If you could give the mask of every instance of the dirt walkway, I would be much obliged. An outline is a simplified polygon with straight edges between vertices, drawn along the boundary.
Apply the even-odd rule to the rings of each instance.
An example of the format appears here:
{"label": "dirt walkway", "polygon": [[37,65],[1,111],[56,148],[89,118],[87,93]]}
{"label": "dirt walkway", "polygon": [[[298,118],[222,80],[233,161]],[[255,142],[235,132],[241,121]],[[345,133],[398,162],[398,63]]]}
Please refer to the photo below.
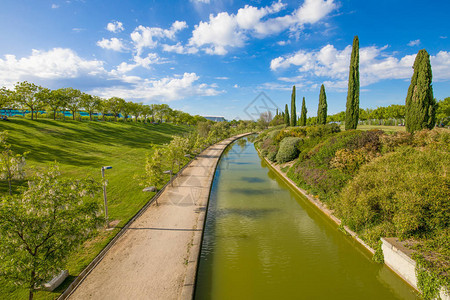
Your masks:
{"label": "dirt walkway", "polygon": [[227,145],[243,134],[223,141],[210,147],[201,153],[174,181],[172,186],[168,186],[158,199],[159,207],[154,203],[132,224],[105,256],[70,296],[69,299],[192,299],[198,255],[201,244],[201,237],[209,194],[215,169],[221,154]]}

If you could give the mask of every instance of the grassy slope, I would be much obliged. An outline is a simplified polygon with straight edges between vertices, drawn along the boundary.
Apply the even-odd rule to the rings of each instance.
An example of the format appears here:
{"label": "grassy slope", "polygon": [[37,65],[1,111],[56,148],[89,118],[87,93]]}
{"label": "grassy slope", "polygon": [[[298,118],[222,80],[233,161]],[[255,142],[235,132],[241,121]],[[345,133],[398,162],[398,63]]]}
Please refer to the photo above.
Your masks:
{"label": "grassy slope", "polygon": [[[51,162],[58,161],[63,175],[74,177],[89,176],[101,180],[101,166],[113,166],[112,170],[106,170],[106,176],[109,181],[107,189],[109,216],[110,220],[119,220],[118,226],[124,225],[155,193],[143,193],[141,188],[132,177],[136,174],[142,172],[145,162],[145,156],[149,149],[150,143],[161,144],[169,142],[172,135],[187,133],[190,127],[168,124],[154,125],[114,123],[40,120],[36,121],[21,119],[13,119],[9,122],[0,122],[0,131],[9,130],[9,142],[16,153],[30,152],[27,157],[27,166],[40,168]],[[98,253],[117,232],[117,229],[109,232],[101,232],[93,242],[86,243],[70,259],[67,266],[73,279]],[[21,299],[27,297],[27,291],[6,286],[0,279],[0,299]],[[38,292],[36,299],[52,299],[58,294]],[[3,181],[0,186],[0,194],[7,193],[7,185]],[[64,287],[60,287],[57,292],[62,292]],[[68,279],[63,286],[68,286]]]}
{"label": "grassy slope", "polygon": [[[384,132],[389,132],[406,131],[406,130],[405,126],[393,126],[375,125],[358,125],[357,128],[359,130],[372,130],[376,129],[386,131]],[[345,130],[345,126],[341,124],[340,128],[343,132]]]}

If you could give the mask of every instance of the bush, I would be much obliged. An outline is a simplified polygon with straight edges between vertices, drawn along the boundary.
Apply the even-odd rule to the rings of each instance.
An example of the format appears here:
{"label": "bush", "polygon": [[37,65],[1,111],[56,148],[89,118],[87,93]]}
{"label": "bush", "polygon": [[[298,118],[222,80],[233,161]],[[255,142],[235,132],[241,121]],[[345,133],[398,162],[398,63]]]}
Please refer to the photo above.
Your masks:
{"label": "bush", "polygon": [[293,160],[298,157],[299,151],[297,147],[301,140],[301,138],[295,137],[286,137],[280,142],[280,146],[277,154],[276,155],[276,161],[279,163],[284,163]]}

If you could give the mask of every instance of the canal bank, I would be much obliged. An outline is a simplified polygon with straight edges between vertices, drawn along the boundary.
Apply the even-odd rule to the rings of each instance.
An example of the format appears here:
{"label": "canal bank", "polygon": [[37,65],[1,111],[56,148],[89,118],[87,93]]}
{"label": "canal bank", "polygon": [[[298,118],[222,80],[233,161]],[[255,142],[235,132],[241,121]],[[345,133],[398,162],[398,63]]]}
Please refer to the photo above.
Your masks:
{"label": "canal bank", "polygon": [[141,212],[137,218],[126,226],[120,236],[103,255],[92,269],[88,270],[69,296],[70,299],[191,299],[193,291],[198,254],[205,211],[208,201],[211,184],[216,167],[224,149],[236,139],[246,135],[244,134],[227,139],[208,148],[201,153],[183,169],[173,181],[158,195],[157,202],[153,199],[152,203]]}
{"label": "canal bank", "polygon": [[416,299],[418,295],[386,266],[377,264],[371,260],[372,254],[364,249],[352,238],[343,234],[331,220],[316,209],[310,202],[288,186],[269,165],[262,161],[251,143],[241,143],[242,139],[232,144],[225,152],[216,171],[210,197],[196,285],[195,299],[395,299]]}

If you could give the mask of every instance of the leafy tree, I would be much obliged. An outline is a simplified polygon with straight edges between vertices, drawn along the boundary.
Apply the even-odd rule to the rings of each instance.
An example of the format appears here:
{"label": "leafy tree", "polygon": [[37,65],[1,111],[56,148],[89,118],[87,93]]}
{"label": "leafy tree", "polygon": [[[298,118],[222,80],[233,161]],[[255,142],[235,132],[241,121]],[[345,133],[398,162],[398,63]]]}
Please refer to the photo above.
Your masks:
{"label": "leafy tree", "polygon": [[48,96],[45,100],[45,103],[49,109],[53,112],[53,119],[56,120],[56,114],[60,109],[65,108],[69,100],[69,98],[64,89],[59,89],[57,90],[52,90]]}
{"label": "leafy tree", "polygon": [[117,97],[113,97],[109,99],[107,103],[108,103],[110,112],[113,113],[113,114],[117,123],[117,118],[122,111],[123,108],[125,104],[126,103],[124,99]]}
{"label": "leafy tree", "polygon": [[13,100],[13,92],[4,87],[3,86],[0,90],[0,109],[2,109],[12,104]]}
{"label": "leafy tree", "polygon": [[285,107],[284,120],[286,125],[288,126],[290,125],[290,121],[289,112],[288,106],[286,103]]}
{"label": "leafy tree", "polygon": [[16,101],[23,107],[30,109],[31,113],[31,119],[33,120],[34,116],[34,112],[39,109],[42,105],[42,101],[39,93],[41,92],[42,87],[36,85],[25,81],[16,84],[15,87]]}
{"label": "leafy tree", "polygon": [[406,130],[411,133],[426,128],[431,129],[435,126],[436,118],[435,114],[436,112],[436,102],[433,97],[432,80],[432,72],[429,55],[424,48],[417,53],[413,67],[414,71],[408,91],[406,99]]}
{"label": "leafy tree", "polygon": [[447,125],[450,118],[450,97],[448,97],[443,100],[439,101],[437,104],[437,108],[436,117],[437,119],[441,125]]}
{"label": "leafy tree", "polygon": [[176,163],[179,171],[181,163],[187,158],[183,155],[187,154],[189,142],[187,138],[185,138],[178,136],[174,136],[170,143],[168,144],[166,149],[167,151],[167,157],[168,159],[171,163],[171,169],[174,173],[175,169],[174,168]]}
{"label": "leafy tree", "polygon": [[295,106],[296,90],[295,86],[294,84],[291,96],[291,111],[290,126],[296,126],[297,121],[296,104]]}
{"label": "leafy tree", "polygon": [[76,114],[79,110],[82,105],[81,98],[82,94],[79,90],[72,88],[66,88],[61,90],[64,92],[66,96],[68,101],[66,107],[70,110],[72,114],[73,120],[75,120]]}
{"label": "leafy tree", "polygon": [[351,57],[349,74],[348,87],[348,91],[346,107],[345,128],[347,130],[352,129],[356,129],[358,124],[359,114],[359,94],[360,90],[359,75],[359,41],[358,36],[355,36],[353,42]]}
{"label": "leafy tree", "polygon": [[12,179],[23,179],[25,175],[24,167],[25,165],[25,157],[27,153],[21,154],[16,154],[10,149],[11,145],[7,143],[8,131],[0,132],[0,179],[8,181],[9,190],[9,194],[12,195]]}
{"label": "leafy tree", "polygon": [[153,186],[157,189],[163,186],[164,182],[165,182],[163,174],[163,169],[162,162],[164,159],[162,151],[159,147],[154,146],[152,154],[147,154],[145,168],[143,176],[137,176],[140,185],[148,187]]}
{"label": "leafy tree", "polygon": [[99,110],[101,112],[102,116],[102,120],[105,121],[105,118],[107,114],[111,113],[111,109],[110,108],[111,106],[109,102],[109,99],[102,99],[100,103]]}
{"label": "leafy tree", "polygon": [[305,102],[305,97],[303,97],[301,112],[300,120],[299,121],[299,125],[302,126],[306,126],[307,116],[307,110]]}
{"label": "leafy tree", "polygon": [[92,114],[99,109],[99,108],[101,104],[101,98],[97,96],[93,96],[85,93],[82,93],[80,100],[81,107],[87,111],[89,113],[90,121],[92,121]]}
{"label": "leafy tree", "polygon": [[72,251],[94,231],[101,221],[99,204],[92,199],[93,195],[101,190],[100,184],[90,179],[76,180],[61,177],[57,166],[53,166],[44,172],[35,174],[24,191],[18,195],[2,197],[0,204],[0,263],[0,274],[10,282],[29,289],[29,299],[33,299],[33,294],[38,285],[43,281],[51,279],[63,266],[68,255]]}
{"label": "leafy tree", "polygon": [[324,85],[322,83],[320,91],[318,108],[317,117],[317,124],[326,124],[327,122],[327,103],[325,89]]}
{"label": "leafy tree", "polygon": [[125,122],[129,121],[128,120],[128,118],[131,114],[133,110],[134,103],[131,101],[127,102],[125,102],[122,104],[122,108],[121,111],[124,117]]}
{"label": "leafy tree", "polygon": [[131,107],[131,113],[135,118],[135,122],[137,122],[140,115],[141,116],[144,112],[144,105],[141,103],[136,103],[132,102]]}

